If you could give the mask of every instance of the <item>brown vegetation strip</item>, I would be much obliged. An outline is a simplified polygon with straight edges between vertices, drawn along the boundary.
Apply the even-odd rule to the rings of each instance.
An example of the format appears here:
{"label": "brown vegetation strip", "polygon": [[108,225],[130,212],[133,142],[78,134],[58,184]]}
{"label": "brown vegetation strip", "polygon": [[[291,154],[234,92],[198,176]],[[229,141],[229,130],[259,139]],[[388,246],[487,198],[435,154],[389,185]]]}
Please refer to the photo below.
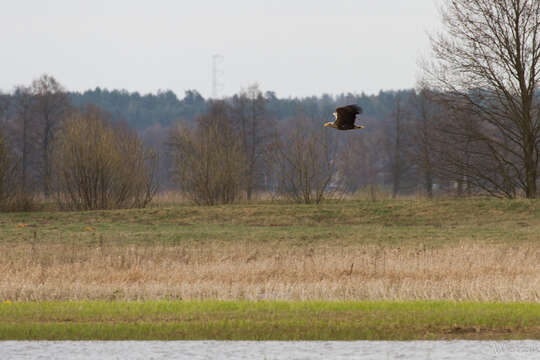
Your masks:
{"label": "brown vegetation strip", "polygon": [[293,246],[276,242],[257,243],[223,242],[169,246],[161,245],[86,245],[74,246],[68,243],[30,244],[4,244],[0,246],[0,300],[25,300],[123,299],[128,300],[170,299],[325,300],[417,300],[426,299],[492,301],[540,301],[540,247],[533,244],[522,244],[518,247],[507,244],[478,244],[471,241],[432,248],[423,247],[357,244],[343,245]]}

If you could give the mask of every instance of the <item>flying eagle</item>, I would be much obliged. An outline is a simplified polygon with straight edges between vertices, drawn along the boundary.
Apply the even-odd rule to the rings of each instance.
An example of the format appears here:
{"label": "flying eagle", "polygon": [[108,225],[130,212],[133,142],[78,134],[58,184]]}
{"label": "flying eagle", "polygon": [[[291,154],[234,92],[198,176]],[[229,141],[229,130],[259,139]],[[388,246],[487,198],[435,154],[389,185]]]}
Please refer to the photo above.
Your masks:
{"label": "flying eagle", "polygon": [[326,127],[331,127],[335,128],[339,130],[346,130],[361,129],[365,126],[358,126],[354,124],[357,114],[362,114],[362,108],[356,105],[348,105],[346,106],[336,108],[336,110],[333,114],[337,119],[333,122],[328,122],[323,125]]}

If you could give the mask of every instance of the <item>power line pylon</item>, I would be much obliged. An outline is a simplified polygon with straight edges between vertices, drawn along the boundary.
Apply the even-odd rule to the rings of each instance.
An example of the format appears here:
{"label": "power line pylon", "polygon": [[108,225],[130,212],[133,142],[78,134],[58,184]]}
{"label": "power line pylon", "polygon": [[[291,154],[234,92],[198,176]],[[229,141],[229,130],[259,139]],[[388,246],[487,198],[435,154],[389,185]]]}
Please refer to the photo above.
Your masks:
{"label": "power line pylon", "polygon": [[222,90],[224,86],[222,79],[224,72],[222,68],[223,64],[224,57],[219,54],[214,54],[212,57],[212,98],[217,99],[219,95],[220,90]]}

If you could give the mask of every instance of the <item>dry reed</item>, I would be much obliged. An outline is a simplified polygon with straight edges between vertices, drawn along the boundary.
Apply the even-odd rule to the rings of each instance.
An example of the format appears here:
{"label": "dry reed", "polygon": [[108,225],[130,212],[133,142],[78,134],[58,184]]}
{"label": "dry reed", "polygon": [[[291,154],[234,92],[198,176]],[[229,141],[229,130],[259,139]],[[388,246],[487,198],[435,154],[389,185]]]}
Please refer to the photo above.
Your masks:
{"label": "dry reed", "polygon": [[123,299],[127,300],[170,299],[327,300],[419,300],[423,299],[497,301],[540,301],[540,246],[522,243],[519,247],[506,244],[487,245],[464,241],[436,248],[366,245],[295,247],[281,243],[217,242],[213,244],[183,246],[98,244],[83,246],[77,243],[49,244],[30,243],[0,246],[0,299],[16,301],[25,300]]}

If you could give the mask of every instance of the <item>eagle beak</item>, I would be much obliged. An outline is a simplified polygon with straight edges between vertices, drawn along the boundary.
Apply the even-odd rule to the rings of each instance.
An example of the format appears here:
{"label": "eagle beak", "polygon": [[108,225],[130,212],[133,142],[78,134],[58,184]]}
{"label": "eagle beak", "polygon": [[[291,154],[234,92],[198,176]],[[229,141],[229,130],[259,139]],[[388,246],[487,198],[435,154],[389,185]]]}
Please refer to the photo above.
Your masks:
{"label": "eagle beak", "polygon": [[329,127],[330,126],[330,122],[329,124],[328,122],[324,124],[324,127]]}

